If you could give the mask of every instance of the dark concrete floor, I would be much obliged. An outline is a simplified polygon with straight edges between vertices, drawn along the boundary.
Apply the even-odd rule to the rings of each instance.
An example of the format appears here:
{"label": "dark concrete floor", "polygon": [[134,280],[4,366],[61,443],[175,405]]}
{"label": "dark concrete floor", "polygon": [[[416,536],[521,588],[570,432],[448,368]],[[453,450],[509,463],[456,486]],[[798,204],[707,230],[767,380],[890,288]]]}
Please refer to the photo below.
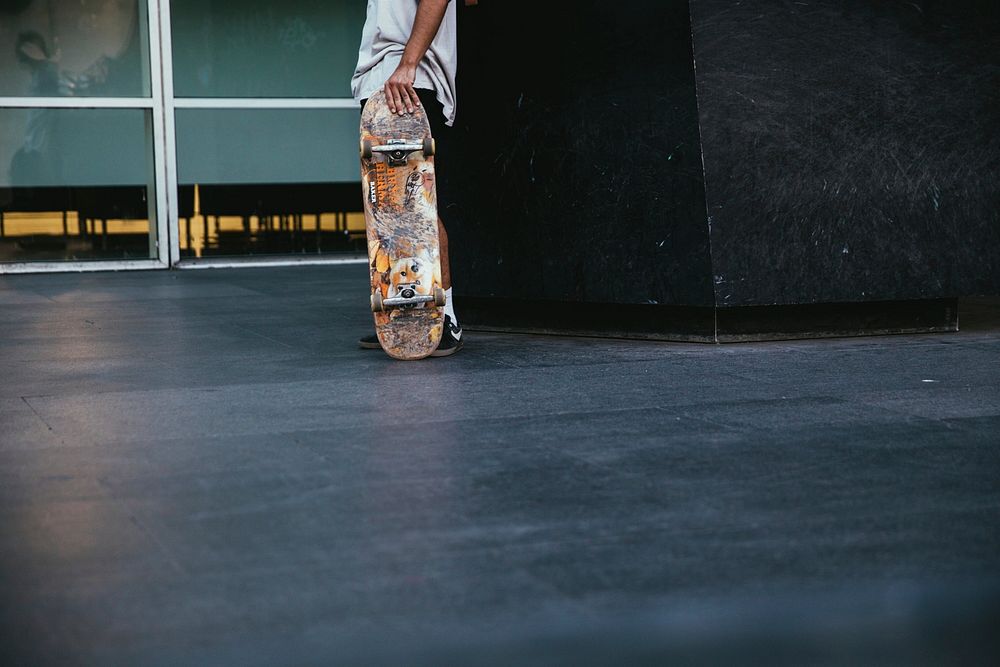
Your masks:
{"label": "dark concrete floor", "polygon": [[362,266],[336,267],[0,277],[0,657],[30,664],[626,664],[674,662],[894,663],[987,662],[997,658],[1000,609],[1000,308],[996,300],[964,301],[962,334],[712,346],[469,333],[466,350],[450,358],[403,364],[354,346],[370,328]]}

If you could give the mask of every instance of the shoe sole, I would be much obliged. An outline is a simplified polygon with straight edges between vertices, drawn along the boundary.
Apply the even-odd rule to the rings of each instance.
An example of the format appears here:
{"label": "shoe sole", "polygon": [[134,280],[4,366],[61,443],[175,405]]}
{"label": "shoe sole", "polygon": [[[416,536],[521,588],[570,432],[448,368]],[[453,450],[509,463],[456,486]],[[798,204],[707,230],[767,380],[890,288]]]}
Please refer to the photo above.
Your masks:
{"label": "shoe sole", "polygon": [[446,350],[438,349],[431,353],[430,357],[444,357],[449,356],[455,353],[460,350],[464,346],[464,342],[460,341],[457,345],[453,347]]}

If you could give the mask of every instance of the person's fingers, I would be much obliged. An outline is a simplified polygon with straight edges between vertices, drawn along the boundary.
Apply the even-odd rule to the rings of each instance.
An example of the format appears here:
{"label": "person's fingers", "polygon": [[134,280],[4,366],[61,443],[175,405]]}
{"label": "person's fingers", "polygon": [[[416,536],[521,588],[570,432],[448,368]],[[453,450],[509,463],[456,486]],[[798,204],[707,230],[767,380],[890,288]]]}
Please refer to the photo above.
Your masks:
{"label": "person's fingers", "polygon": [[406,114],[409,106],[408,98],[404,84],[399,84],[396,86],[397,102],[397,113],[401,115]]}
{"label": "person's fingers", "polygon": [[404,95],[404,99],[403,101],[409,113],[414,113],[416,107],[419,107],[419,99],[414,88],[409,84],[402,88]]}
{"label": "person's fingers", "polygon": [[399,87],[397,84],[391,84],[390,89],[391,98],[390,106],[390,110],[397,114],[403,114],[405,107],[401,98]]}
{"label": "person's fingers", "polygon": [[415,108],[422,107],[421,102],[416,90],[411,83],[408,87],[409,87],[410,94]]}
{"label": "person's fingers", "polygon": [[405,113],[412,112],[412,104],[409,98],[409,93],[405,85],[400,85],[399,90],[401,105],[400,113]]}
{"label": "person's fingers", "polygon": [[393,96],[393,100],[395,108],[395,112],[400,115],[403,115],[405,107],[402,99],[400,87],[398,84],[394,84],[392,88]]}
{"label": "person's fingers", "polygon": [[391,83],[386,82],[384,86],[384,92],[387,105],[391,113],[395,113],[395,108],[393,100],[393,96]]}

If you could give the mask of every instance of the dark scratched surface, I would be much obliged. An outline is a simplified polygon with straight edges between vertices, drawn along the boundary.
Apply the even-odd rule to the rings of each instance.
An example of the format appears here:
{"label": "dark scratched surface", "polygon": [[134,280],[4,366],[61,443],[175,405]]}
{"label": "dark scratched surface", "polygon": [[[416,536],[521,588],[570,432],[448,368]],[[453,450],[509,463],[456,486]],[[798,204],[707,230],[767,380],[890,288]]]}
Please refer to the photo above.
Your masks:
{"label": "dark scratched surface", "polygon": [[462,57],[458,127],[468,139],[460,153],[462,187],[443,215],[452,222],[456,289],[470,296],[589,302],[740,306],[914,299],[1000,293],[1000,5],[990,0],[808,0],[708,0],[613,3],[544,3],[511,0],[482,3],[461,13]]}
{"label": "dark scratched surface", "polygon": [[719,305],[856,301],[998,293],[1000,285],[1000,6],[991,0],[921,1],[811,0],[807,2],[691,0],[716,295]]}
{"label": "dark scratched surface", "polygon": [[454,159],[461,165],[454,201],[444,204],[442,214],[452,240],[456,289],[471,295],[601,302],[712,305],[712,288],[688,13],[685,2],[654,0],[629,1],[627,13],[616,3],[548,3],[508,0],[486,2],[460,12],[461,64],[458,83],[461,99],[456,127],[465,140]]}

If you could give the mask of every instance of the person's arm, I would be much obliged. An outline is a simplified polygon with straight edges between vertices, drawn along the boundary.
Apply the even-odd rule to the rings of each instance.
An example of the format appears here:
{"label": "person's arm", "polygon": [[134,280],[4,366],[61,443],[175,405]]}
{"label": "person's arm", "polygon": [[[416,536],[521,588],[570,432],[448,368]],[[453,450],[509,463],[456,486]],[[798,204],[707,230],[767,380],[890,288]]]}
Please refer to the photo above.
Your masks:
{"label": "person's arm", "polygon": [[391,112],[401,114],[405,112],[412,113],[420,103],[413,86],[416,76],[417,66],[422,59],[437,33],[446,11],[449,0],[420,0],[413,27],[399,66],[386,82],[384,88],[387,102]]}

